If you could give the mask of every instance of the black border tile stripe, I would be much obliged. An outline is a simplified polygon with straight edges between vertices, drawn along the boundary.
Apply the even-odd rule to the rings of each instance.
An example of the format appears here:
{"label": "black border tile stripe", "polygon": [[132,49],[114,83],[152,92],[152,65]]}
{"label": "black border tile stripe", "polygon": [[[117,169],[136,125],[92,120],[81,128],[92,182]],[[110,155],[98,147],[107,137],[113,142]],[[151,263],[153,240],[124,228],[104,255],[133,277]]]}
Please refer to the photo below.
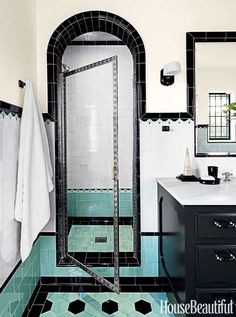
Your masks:
{"label": "black border tile stripe", "polygon": [[0,112],[3,111],[7,114],[11,113],[12,115],[16,115],[21,116],[22,112],[22,108],[20,107],[7,102],[0,100]]}
{"label": "black border tile stripe", "polygon": [[[67,253],[80,262],[91,267],[114,267],[114,255],[113,257],[114,252],[69,252]],[[140,254],[137,258],[133,256],[133,252],[119,252],[119,263],[121,267],[140,267],[141,265],[140,260],[139,262]]]}
{"label": "black border tile stripe", "polygon": [[[73,217],[69,216],[68,219],[68,230],[69,232],[72,225],[113,225],[114,219],[113,221],[113,217]],[[133,218],[131,217],[120,217],[119,220],[119,224],[122,225],[132,225],[133,221]]]}
{"label": "black border tile stripe", "polygon": [[141,236],[160,236],[160,233],[158,232],[141,232]]}
{"label": "black border tile stripe", "polygon": [[[20,118],[22,114],[22,107],[17,106],[7,102],[0,100],[0,112],[4,111],[6,114],[10,114],[10,112],[13,116],[18,115]],[[47,113],[42,113],[44,120],[49,120],[53,122],[54,120],[54,119],[51,114]]]}

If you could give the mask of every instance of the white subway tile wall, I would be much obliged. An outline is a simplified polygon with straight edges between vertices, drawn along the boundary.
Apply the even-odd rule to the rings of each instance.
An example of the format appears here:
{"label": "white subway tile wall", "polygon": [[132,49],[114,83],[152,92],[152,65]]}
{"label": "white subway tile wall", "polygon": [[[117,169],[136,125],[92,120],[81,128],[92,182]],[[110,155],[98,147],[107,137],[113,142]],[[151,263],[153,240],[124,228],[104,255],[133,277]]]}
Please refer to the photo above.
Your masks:
{"label": "white subway tile wall", "polygon": [[[19,145],[20,119],[16,116],[6,115],[2,112],[0,115],[0,269],[0,287],[16,265],[20,258],[19,251],[20,225],[14,218],[14,210],[16,186],[17,174],[17,168]],[[52,158],[52,162],[54,166],[54,122],[45,122],[46,129],[49,140],[50,150]],[[48,224],[44,229],[44,231],[55,231],[55,195],[53,190],[50,197],[51,205],[51,218]]]}
{"label": "white subway tile wall", "polygon": [[[194,123],[191,121],[155,121],[140,122],[140,129],[141,177],[141,221],[142,231],[147,232],[158,231],[157,214],[158,216],[156,185],[155,178],[158,176],[172,176],[174,177],[182,172],[184,163],[185,150],[188,145],[192,159],[193,171],[197,174],[202,175],[207,174],[207,165],[215,165],[219,166],[219,174],[227,170],[233,172],[236,177],[236,158],[215,157],[209,158],[194,158],[193,154],[194,152]],[[14,207],[16,183],[17,156],[18,152],[20,120],[13,117],[0,115],[0,268],[0,287],[15,266],[19,259],[19,225],[14,219]],[[43,231],[55,231],[55,196],[53,192],[51,196],[52,209],[50,221]],[[46,124],[52,158],[54,164],[54,123],[51,122]],[[162,132],[162,125],[170,125],[170,132]]]}
{"label": "white subway tile wall", "polygon": [[[112,179],[113,165],[113,88],[112,65],[113,64],[109,63],[71,76],[66,78],[67,96],[67,144],[68,188],[113,188],[113,183]],[[80,46],[69,46],[66,50],[63,58],[63,62],[72,69],[75,69],[110,57],[116,55],[118,56],[118,91],[119,135],[119,162],[120,188],[132,188],[132,182],[133,129],[133,62],[132,57],[127,47],[123,46]]]}
{"label": "white subway tile wall", "polygon": [[[54,173],[53,178],[54,189],[50,194],[50,199],[51,215],[50,219],[47,225],[43,228],[43,232],[55,232],[56,230],[56,214],[55,187],[55,172]],[[45,120],[45,126],[49,144],[51,163],[54,171],[55,171],[55,141],[54,135],[55,135],[54,131],[55,123],[49,120]]]}
{"label": "white subway tile wall", "polygon": [[19,223],[16,222],[14,218],[14,209],[16,185],[17,162],[19,145],[19,136],[20,120],[15,117],[1,113],[0,116],[0,268],[1,266],[0,275],[0,287],[6,278],[14,268],[19,259]]}
{"label": "white subway tile wall", "polygon": [[[222,157],[198,158],[194,157],[194,122],[190,120],[184,121],[179,120],[175,121],[168,120],[164,121],[159,120],[155,121],[140,121],[140,145],[141,199],[141,231],[147,232],[158,231],[158,214],[156,177],[175,177],[183,172],[186,148],[188,147],[189,149],[193,173],[198,176],[203,176],[207,174],[207,165],[215,165],[219,167],[219,176],[225,171],[231,171],[236,178],[236,157]],[[170,132],[162,132],[162,126],[170,126]]]}

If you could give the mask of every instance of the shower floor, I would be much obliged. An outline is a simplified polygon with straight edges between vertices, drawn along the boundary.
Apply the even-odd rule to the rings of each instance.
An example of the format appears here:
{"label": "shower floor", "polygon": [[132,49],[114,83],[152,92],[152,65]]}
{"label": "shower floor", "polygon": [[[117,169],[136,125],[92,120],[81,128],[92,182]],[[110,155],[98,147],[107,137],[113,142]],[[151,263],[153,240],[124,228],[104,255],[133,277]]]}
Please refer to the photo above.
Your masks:
{"label": "shower floor", "polygon": [[[112,225],[72,225],[68,237],[68,251],[71,252],[114,252],[114,230]],[[133,252],[133,230],[131,225],[119,225],[119,236],[120,238],[119,243],[121,252]],[[106,242],[96,242],[97,237],[101,238],[106,238]]]}
{"label": "shower floor", "polygon": [[174,317],[174,315],[161,312],[161,302],[166,304],[168,300],[165,293],[122,293],[118,294],[112,293],[65,293],[48,293],[43,306],[40,316],[45,317],[64,317],[68,316],[95,317],[109,316],[124,317],[152,316],[159,317]]}

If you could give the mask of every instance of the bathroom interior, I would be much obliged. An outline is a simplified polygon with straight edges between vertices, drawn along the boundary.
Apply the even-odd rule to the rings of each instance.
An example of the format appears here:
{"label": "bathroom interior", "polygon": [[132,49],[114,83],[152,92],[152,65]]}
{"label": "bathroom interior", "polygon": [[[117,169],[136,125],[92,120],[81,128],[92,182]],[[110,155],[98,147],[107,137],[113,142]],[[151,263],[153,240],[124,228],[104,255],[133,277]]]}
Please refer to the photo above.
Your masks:
{"label": "bathroom interior", "polygon": [[[205,0],[131,1],[17,0],[1,0],[0,6],[0,192],[0,317],[75,316],[87,317],[112,316],[200,316],[200,313],[179,311],[178,305],[195,301],[199,304],[223,303],[233,311],[229,314],[225,311],[205,312],[206,316],[236,316],[236,234],[236,180],[236,93],[234,84],[236,65],[236,42],[235,1]],[[23,189],[33,195],[25,203],[35,208],[18,207],[25,204],[19,193],[20,180],[26,169],[32,177],[31,184],[27,175]],[[44,186],[43,166],[54,186]],[[37,137],[44,142],[42,152],[33,144]],[[34,106],[40,109],[39,117],[28,114]],[[39,124],[42,136],[38,136],[35,122]],[[24,208],[30,212],[20,218],[19,211],[24,215]],[[24,151],[28,141],[29,151]],[[33,103],[30,88],[35,98]]]}

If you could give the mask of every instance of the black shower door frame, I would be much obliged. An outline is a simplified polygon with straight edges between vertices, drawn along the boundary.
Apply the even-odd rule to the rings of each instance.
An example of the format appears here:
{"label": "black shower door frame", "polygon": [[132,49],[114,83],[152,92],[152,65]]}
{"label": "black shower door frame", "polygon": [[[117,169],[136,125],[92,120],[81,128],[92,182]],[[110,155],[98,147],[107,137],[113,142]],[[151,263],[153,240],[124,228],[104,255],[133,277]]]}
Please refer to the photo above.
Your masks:
{"label": "black shower door frame", "polygon": [[[59,189],[60,197],[63,197],[62,208],[57,224],[60,232],[65,232],[58,240],[59,250],[63,250],[58,264],[64,265],[68,262],[68,265],[77,265],[103,285],[116,292],[119,292],[119,279],[120,275],[119,270],[119,168],[118,145],[118,56],[113,56],[108,58],[70,71],[66,71],[60,74],[59,79],[59,101],[60,107],[58,107],[58,119],[61,127],[58,139],[60,143],[61,154],[60,156],[62,165]],[[66,138],[67,134],[66,119],[66,78],[73,75],[104,65],[112,62],[113,88],[113,162],[114,166],[113,171],[113,190],[114,196],[113,203],[114,209],[113,217],[114,239],[114,284],[109,281],[105,278],[99,275],[77,259],[68,253],[68,227],[67,204],[67,151]]]}

